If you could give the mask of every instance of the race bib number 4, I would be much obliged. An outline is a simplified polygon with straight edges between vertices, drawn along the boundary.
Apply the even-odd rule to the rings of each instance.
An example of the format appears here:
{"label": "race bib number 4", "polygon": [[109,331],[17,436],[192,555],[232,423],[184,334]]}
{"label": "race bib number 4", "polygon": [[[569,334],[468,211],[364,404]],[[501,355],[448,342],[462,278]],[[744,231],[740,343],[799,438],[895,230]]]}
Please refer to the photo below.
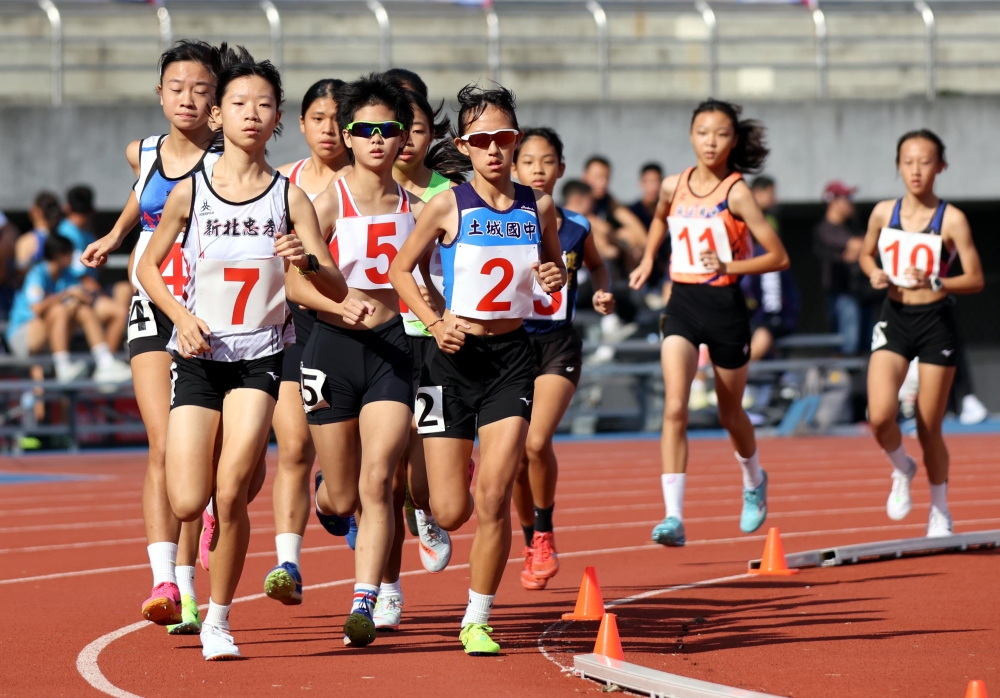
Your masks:
{"label": "race bib number 4", "polygon": [[668,217],[667,221],[671,239],[671,251],[670,268],[672,272],[696,274],[708,274],[713,273],[705,268],[700,259],[701,253],[707,250],[714,250],[722,262],[731,262],[733,258],[728,236],[724,222],[718,218],[698,218]]}
{"label": "race bib number 4", "polygon": [[[566,300],[565,287],[554,293],[550,294],[545,293],[534,278],[533,285],[533,294],[532,311],[525,319],[559,321],[566,320],[568,316],[568,304]],[[566,256],[564,252],[563,257],[564,264],[566,264]]]}
{"label": "race bib number 4", "polygon": [[195,314],[206,322],[212,332],[248,331],[271,325],[282,325],[285,319],[285,298],[283,261],[279,257],[261,260],[242,260],[238,261],[203,259],[198,260],[195,292],[196,308]]}
{"label": "race bib number 4", "polygon": [[906,270],[912,267],[920,270],[931,277],[937,277],[940,266],[942,240],[940,235],[929,235],[925,233],[913,233],[884,227],[879,236],[878,246],[882,267],[893,285],[908,288],[913,285],[904,275]]}
{"label": "race bib number 4", "polygon": [[155,319],[150,302],[137,296],[132,298],[132,304],[128,320],[127,335],[127,340],[130,344],[135,339],[157,336],[157,328]]}
{"label": "race bib number 4", "polygon": [[532,266],[538,260],[537,245],[482,246],[457,243],[454,266],[454,287],[452,291],[451,310],[456,315],[479,319],[528,318],[533,310],[533,296],[534,272]]}

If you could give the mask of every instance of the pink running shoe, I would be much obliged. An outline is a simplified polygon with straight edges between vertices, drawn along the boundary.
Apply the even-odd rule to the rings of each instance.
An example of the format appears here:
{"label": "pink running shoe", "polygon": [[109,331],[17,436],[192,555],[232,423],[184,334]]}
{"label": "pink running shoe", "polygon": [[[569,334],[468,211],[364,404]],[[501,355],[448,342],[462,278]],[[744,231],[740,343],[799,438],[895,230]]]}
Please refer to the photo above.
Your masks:
{"label": "pink running shoe", "polygon": [[215,533],[216,525],[216,519],[205,510],[202,515],[203,528],[200,538],[200,545],[199,558],[203,569],[209,570],[209,556],[211,543]]}
{"label": "pink running shoe", "polygon": [[182,623],[180,591],[175,583],[165,582],[153,588],[150,598],[145,601],[142,608],[142,614],[145,619],[159,625],[168,625]]}

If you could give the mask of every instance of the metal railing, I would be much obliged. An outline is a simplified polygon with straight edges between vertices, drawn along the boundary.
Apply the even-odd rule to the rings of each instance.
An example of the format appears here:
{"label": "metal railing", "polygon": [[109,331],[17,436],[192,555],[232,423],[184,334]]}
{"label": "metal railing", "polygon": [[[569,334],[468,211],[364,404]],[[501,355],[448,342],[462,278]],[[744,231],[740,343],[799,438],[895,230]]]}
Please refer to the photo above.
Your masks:
{"label": "metal railing", "polygon": [[[868,96],[877,83],[898,74],[912,83],[922,73],[920,93],[933,100],[942,90],[1000,92],[1000,29],[991,34],[982,27],[1000,26],[1000,3],[970,0],[831,0],[814,6],[751,4],[722,0],[497,0],[484,7],[432,2],[360,0],[166,0],[157,7],[73,0],[9,0],[0,7],[0,17],[44,15],[49,32],[5,32],[0,21],[0,47],[30,49],[28,60],[0,59],[0,74],[49,73],[51,103],[60,106],[67,98],[66,75],[145,72],[156,63],[141,32],[156,35],[162,48],[178,37],[178,17],[239,14],[244,21],[226,23],[225,36],[217,29],[204,39],[266,44],[272,61],[286,71],[317,72],[386,68],[401,60],[416,71],[479,73],[498,81],[538,82],[527,91],[538,98],[659,99],[655,83],[643,91],[643,80],[654,83],[657,75],[686,77],[681,87],[666,96],[688,97],[756,90],[733,85],[732,74],[765,76],[760,94],[766,96],[768,81],[782,83],[769,91],[780,97]],[[330,18],[371,18],[376,31],[323,35],[308,21],[289,28],[293,20]],[[102,34],[68,30],[71,23],[81,19],[132,22],[135,31]],[[123,60],[67,58],[68,49],[82,54],[86,46],[99,47],[98,54],[122,47],[143,54]],[[333,61],[303,55],[302,47],[335,40],[341,48]],[[849,18],[864,18],[910,26],[907,31],[874,31]],[[556,95],[560,85],[577,85],[579,73],[593,75],[591,86],[571,87]],[[965,18],[956,31],[942,31],[942,17]],[[254,17],[266,19],[267,34],[246,31]],[[971,43],[985,46],[971,61],[962,57]],[[0,97],[17,98],[16,89],[0,87]],[[584,34],[579,22],[589,15],[593,30]],[[36,60],[47,43],[48,61]],[[832,89],[831,74],[839,76],[838,89]],[[764,28],[747,20],[769,19]],[[916,89],[900,87],[900,96]],[[699,17],[702,29],[691,25]]]}

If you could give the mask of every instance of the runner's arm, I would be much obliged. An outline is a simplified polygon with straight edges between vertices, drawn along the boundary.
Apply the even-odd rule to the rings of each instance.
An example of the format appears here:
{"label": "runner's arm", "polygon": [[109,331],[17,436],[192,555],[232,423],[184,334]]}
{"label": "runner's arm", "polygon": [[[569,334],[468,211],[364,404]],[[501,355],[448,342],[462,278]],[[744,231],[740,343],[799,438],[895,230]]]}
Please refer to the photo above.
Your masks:
{"label": "runner's arm", "polygon": [[543,291],[552,293],[564,287],[568,279],[568,274],[562,258],[561,246],[558,234],[558,222],[555,205],[551,196],[535,189],[536,202],[541,230],[541,249],[540,262],[536,267],[536,276]]}
{"label": "runner's arm", "polygon": [[950,240],[957,250],[963,273],[954,277],[942,278],[943,290],[955,294],[972,294],[980,292],[984,287],[984,277],[980,258],[972,237],[971,228],[963,212],[955,207],[948,205],[945,214],[943,223],[945,239],[943,243]]}
{"label": "runner's arm", "polygon": [[583,250],[583,264],[590,274],[594,290],[593,303],[595,310],[602,314],[609,314],[614,310],[615,300],[613,295],[609,290],[609,275],[607,267],[598,252],[592,233],[588,233],[584,241]]}
{"label": "runner's arm", "polygon": [[[733,214],[745,222],[754,238],[764,249],[764,254],[747,259],[723,263],[719,262],[719,273],[741,275],[750,274],[762,274],[775,271],[782,271],[789,268],[790,262],[787,252],[777,233],[770,224],[753,197],[749,187],[741,180],[732,187],[728,199],[728,205]],[[716,256],[710,251],[708,255]],[[703,261],[706,253],[702,253]]]}
{"label": "runner's arm", "polygon": [[889,284],[888,275],[878,266],[875,256],[878,252],[878,241],[882,229],[888,224],[891,206],[895,205],[893,201],[883,201],[876,205],[869,219],[868,228],[863,241],[862,249],[859,255],[858,262],[861,269],[869,279],[873,289],[885,289]]}
{"label": "runner's arm", "polygon": [[447,232],[443,222],[452,219],[457,220],[457,199],[450,190],[435,196],[425,205],[413,231],[401,248],[389,268],[389,280],[402,300],[426,327],[439,319],[437,313],[424,299],[412,274],[426,250],[431,247],[435,241]]}
{"label": "runner's arm", "polygon": [[[321,236],[317,215],[309,198],[298,186],[289,185],[289,213],[292,233],[300,240],[305,253],[295,261],[288,265],[286,272],[286,288],[292,292],[304,282],[326,297],[335,302],[341,302],[346,298],[348,291],[346,281],[334,261],[328,247]],[[303,276],[297,270],[308,270],[309,266],[305,254],[311,254],[315,256],[319,263],[319,270],[314,274]],[[283,236],[282,242],[276,241],[276,251],[281,243],[289,236]],[[293,271],[292,266],[298,268]]]}

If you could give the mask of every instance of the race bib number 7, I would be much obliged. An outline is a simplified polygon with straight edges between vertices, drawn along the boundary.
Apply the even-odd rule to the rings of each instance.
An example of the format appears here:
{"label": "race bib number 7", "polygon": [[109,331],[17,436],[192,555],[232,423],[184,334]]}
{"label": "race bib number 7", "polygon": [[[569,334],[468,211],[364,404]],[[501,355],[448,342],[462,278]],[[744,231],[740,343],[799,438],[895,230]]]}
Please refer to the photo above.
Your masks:
{"label": "race bib number 7", "polygon": [[724,222],[718,218],[700,218],[668,217],[667,221],[671,239],[671,254],[670,267],[672,272],[696,274],[712,274],[701,262],[701,253],[707,250],[714,250],[722,262],[731,262],[733,258],[728,236]]}
{"label": "race bib number 7", "polygon": [[878,246],[882,267],[893,285],[908,288],[913,284],[904,275],[906,270],[912,267],[920,270],[930,277],[937,277],[940,266],[942,240],[940,235],[929,235],[925,233],[913,233],[884,227],[879,236]]}
{"label": "race bib number 7", "polygon": [[271,325],[282,325],[285,319],[285,297],[283,261],[279,257],[261,260],[242,260],[238,261],[203,259],[198,260],[195,293],[197,316],[206,322],[212,332],[248,331]]}
{"label": "race bib number 7", "polygon": [[533,294],[534,272],[532,266],[538,259],[537,245],[523,245],[485,246],[457,243],[454,266],[455,281],[451,301],[451,309],[454,314],[466,317],[480,319],[525,318],[531,314],[533,307]]}

